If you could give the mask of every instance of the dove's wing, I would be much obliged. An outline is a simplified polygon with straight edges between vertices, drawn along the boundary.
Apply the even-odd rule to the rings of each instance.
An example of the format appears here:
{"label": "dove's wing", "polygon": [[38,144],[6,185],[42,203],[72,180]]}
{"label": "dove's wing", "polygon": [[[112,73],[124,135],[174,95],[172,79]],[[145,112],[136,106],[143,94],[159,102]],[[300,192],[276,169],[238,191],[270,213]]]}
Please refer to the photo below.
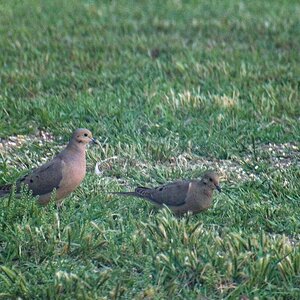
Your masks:
{"label": "dove's wing", "polygon": [[32,190],[33,195],[41,195],[46,194],[52,192],[55,188],[58,189],[63,176],[62,176],[64,164],[62,159],[60,156],[56,156],[54,159],[34,170],[17,181],[17,188],[20,188],[21,184],[28,185],[29,189]]}
{"label": "dove's wing", "polygon": [[136,188],[135,192],[136,196],[148,199],[158,204],[162,205],[164,204],[168,206],[180,206],[185,204],[186,197],[188,192],[191,181],[178,181],[161,186],[152,189],[141,187]]}

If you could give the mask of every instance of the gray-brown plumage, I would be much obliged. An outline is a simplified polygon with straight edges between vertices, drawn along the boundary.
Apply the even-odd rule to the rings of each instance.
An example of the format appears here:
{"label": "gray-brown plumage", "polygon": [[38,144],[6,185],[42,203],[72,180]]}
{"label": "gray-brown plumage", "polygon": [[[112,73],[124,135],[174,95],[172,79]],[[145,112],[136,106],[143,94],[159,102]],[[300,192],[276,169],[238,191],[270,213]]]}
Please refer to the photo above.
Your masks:
{"label": "gray-brown plumage", "polygon": [[[74,132],[71,139],[66,148],[57,155],[50,161],[21,178],[16,183],[16,193],[20,191],[22,184],[27,185],[33,196],[39,196],[38,201],[40,204],[45,205],[50,201],[54,189],[56,190],[55,195],[56,201],[61,202],[61,200],[67,196],[77,188],[85,177],[86,169],[86,162],[85,149],[87,144],[91,142],[96,142],[89,130],[80,128]],[[6,185],[4,186],[0,186],[0,197],[10,193],[12,185]]]}
{"label": "gray-brown plumage", "polygon": [[197,213],[206,209],[212,205],[212,200],[213,192],[216,188],[221,193],[221,189],[219,185],[219,177],[215,172],[209,171],[204,174],[201,180],[178,181],[154,188],[139,187],[133,192],[116,192],[116,194],[127,196],[133,196],[143,198],[151,202],[159,207],[167,206],[176,214],[183,214],[189,211],[193,213]]}

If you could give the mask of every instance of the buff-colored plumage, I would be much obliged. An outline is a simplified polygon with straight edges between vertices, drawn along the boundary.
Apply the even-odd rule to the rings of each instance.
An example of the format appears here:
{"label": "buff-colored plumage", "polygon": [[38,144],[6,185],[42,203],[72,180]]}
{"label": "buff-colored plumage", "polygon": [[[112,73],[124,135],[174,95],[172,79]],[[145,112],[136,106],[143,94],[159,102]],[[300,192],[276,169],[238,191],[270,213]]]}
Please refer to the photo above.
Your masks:
{"label": "buff-colored plumage", "polygon": [[133,192],[117,192],[113,194],[119,194],[119,195],[139,197],[147,200],[159,207],[163,207],[165,205],[171,209],[176,214],[183,214],[187,212],[197,213],[206,209],[212,205],[212,201],[213,191],[216,189],[221,192],[219,184],[219,176],[214,172],[209,171],[204,174],[201,180],[178,181],[154,188],[139,187]]}
{"label": "buff-colored plumage", "polygon": [[[89,130],[80,128],[74,132],[70,141],[65,149],[58,154],[51,160],[20,179],[16,183],[16,191],[19,192],[22,184],[27,185],[32,192],[33,196],[38,196],[38,202],[43,205],[46,205],[50,201],[52,194],[55,188],[55,198],[57,202],[60,202],[78,187],[84,178],[86,173],[86,158],[85,153],[86,145],[91,141],[95,142],[90,131]],[[12,185],[0,186],[0,197],[10,193]]]}

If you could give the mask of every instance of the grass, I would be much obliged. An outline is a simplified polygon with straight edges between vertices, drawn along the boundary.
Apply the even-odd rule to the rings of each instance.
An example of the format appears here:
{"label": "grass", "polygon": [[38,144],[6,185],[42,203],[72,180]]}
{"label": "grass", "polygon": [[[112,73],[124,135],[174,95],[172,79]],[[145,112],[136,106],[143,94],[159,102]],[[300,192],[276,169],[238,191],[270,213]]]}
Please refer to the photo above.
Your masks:
{"label": "grass", "polygon": [[[18,199],[14,195],[0,200],[0,299],[174,299],[300,299],[300,211],[299,160],[300,104],[299,97],[300,51],[299,1],[134,1],[19,1],[13,0],[0,3],[0,136],[6,146],[10,136],[23,135],[26,141],[19,147],[0,147],[1,183],[11,182],[29,169],[38,165],[58,151],[76,127],[88,127],[102,142],[102,146],[88,149],[88,173],[82,185],[65,202],[62,210],[58,211],[53,204],[41,209],[26,192]],[[167,210],[155,211],[150,204],[138,199],[110,196],[107,191],[126,190],[138,185],[150,186],[181,178],[197,178],[208,166],[221,166],[218,170],[223,176],[223,194],[216,195],[213,208],[201,214],[177,219]],[[95,163],[113,157],[101,165],[103,172],[100,177],[93,173]],[[37,137],[42,129],[55,137],[41,143]],[[268,143],[284,149],[284,154],[268,151]]]}

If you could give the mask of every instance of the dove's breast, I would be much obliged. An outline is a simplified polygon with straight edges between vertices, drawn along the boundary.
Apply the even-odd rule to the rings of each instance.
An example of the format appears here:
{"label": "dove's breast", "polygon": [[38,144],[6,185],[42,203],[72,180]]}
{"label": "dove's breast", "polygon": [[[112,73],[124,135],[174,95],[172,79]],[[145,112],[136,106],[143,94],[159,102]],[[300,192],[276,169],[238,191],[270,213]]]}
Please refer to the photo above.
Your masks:
{"label": "dove's breast", "polygon": [[63,178],[58,188],[63,190],[67,193],[69,193],[76,189],[80,184],[84,178],[86,173],[86,163],[85,158],[83,159],[76,159],[64,162],[63,163],[63,171],[62,169]]}

